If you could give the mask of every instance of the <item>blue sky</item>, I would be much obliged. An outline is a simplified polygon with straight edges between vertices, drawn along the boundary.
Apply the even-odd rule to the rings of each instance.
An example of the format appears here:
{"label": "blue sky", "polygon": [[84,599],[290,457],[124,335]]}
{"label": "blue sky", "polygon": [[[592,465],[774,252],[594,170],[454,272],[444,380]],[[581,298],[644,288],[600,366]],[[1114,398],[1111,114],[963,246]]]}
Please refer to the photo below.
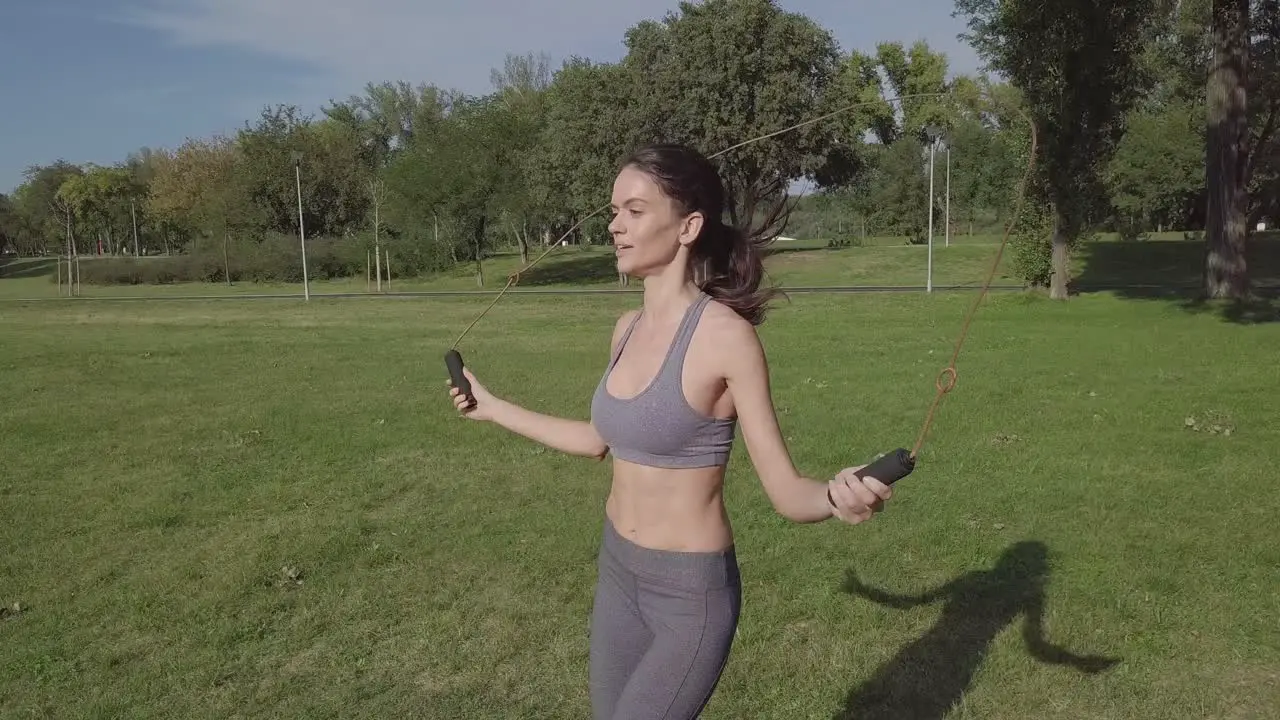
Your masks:
{"label": "blue sky", "polygon": [[[327,101],[361,93],[366,83],[401,80],[432,83],[473,92],[489,90],[489,69],[501,66],[505,53],[547,52],[556,64],[571,53],[605,61],[621,57],[623,31],[641,19],[659,19],[677,0],[633,0],[617,3],[594,0],[538,0],[536,10],[524,9],[524,0],[6,0],[0,40],[4,52],[0,86],[7,103],[0,117],[0,192],[9,192],[21,182],[24,167],[58,160],[111,164],[142,147],[176,147],[186,138],[233,132],[271,103],[292,103],[315,115]],[[925,41],[949,56],[953,71],[976,72],[980,61],[956,36],[965,29],[947,0],[780,0],[784,9],[804,13],[832,31],[843,49],[871,49],[880,40]]]}

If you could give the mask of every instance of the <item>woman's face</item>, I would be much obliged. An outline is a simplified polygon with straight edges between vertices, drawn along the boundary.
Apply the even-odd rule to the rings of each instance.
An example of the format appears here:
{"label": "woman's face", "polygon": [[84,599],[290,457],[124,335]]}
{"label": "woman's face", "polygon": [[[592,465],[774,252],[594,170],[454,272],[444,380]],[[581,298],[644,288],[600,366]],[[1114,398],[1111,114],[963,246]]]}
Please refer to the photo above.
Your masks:
{"label": "woman's face", "polygon": [[673,201],[662,193],[659,187],[644,173],[632,167],[626,167],[616,177],[612,192],[611,211],[615,214],[609,226],[615,247],[618,271],[636,277],[643,277],[660,272],[674,261],[681,246],[690,244],[696,237],[701,226],[701,213],[683,215]]}

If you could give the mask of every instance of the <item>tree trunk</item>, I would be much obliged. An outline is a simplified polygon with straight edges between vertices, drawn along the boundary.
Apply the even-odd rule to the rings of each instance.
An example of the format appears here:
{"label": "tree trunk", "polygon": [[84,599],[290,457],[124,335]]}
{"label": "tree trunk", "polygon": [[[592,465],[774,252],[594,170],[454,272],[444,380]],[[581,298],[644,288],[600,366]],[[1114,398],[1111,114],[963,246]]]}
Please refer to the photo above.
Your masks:
{"label": "tree trunk", "polygon": [[478,287],[483,288],[484,284],[482,241],[485,229],[485,224],[483,220],[480,220],[475,223],[473,237],[475,249],[475,258],[477,275],[476,276]]}
{"label": "tree trunk", "polygon": [[230,275],[228,246],[229,242],[229,233],[224,224],[224,240],[223,244],[224,264],[224,273],[227,286],[231,286],[232,283]]}
{"label": "tree trunk", "polygon": [[1207,81],[1206,176],[1208,200],[1207,204],[1205,261],[1203,278],[1205,295],[1210,298],[1244,299],[1250,291],[1245,252],[1247,233],[1247,189],[1245,185],[1246,151],[1248,128],[1246,98],[1249,0],[1214,0],[1212,23],[1213,55]]}
{"label": "tree trunk", "polygon": [[1050,299],[1064,300],[1068,298],[1068,288],[1070,276],[1069,253],[1069,229],[1066,221],[1061,217],[1061,213],[1056,213],[1052,243],[1052,247],[1050,283]]}
{"label": "tree trunk", "polygon": [[508,219],[508,226],[518,246],[521,260],[522,266],[527,265],[529,261],[529,255],[528,246],[526,241],[520,230],[516,228],[512,222]]}
{"label": "tree trunk", "polygon": [[134,249],[135,257],[140,257],[139,240],[138,241],[137,225],[135,203],[131,200],[131,208],[132,228],[134,244]]}

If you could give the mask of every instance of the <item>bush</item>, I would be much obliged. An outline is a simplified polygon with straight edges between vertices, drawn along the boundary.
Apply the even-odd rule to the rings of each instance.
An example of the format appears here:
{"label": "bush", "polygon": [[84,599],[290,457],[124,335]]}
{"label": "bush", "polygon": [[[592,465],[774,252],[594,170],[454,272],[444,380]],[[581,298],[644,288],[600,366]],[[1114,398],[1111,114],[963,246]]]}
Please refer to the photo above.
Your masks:
{"label": "bush", "polygon": [[1052,233],[1054,229],[1054,220],[1051,208],[1029,196],[1009,240],[1014,270],[1018,277],[1030,285],[1040,287],[1049,286],[1052,272]]}
{"label": "bush", "polygon": [[827,247],[831,249],[857,247],[863,247],[865,243],[862,237],[858,234],[845,233],[847,234],[834,236],[828,240]]}
{"label": "bush", "polygon": [[[81,258],[81,282],[88,284],[164,284],[178,282],[224,283],[230,277],[231,282],[302,282],[301,250],[296,238],[274,235],[257,242],[228,242],[225,248],[220,241],[209,239],[198,241],[188,254],[170,256],[90,258]],[[310,279],[333,279],[364,276],[367,254],[361,243],[347,239],[318,238],[307,242],[307,268]]]}

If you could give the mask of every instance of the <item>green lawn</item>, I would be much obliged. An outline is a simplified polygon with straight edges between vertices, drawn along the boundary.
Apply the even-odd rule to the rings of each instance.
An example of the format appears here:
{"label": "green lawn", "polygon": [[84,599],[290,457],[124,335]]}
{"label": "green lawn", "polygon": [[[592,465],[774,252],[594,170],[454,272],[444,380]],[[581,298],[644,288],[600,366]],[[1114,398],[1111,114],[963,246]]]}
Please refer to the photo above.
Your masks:
{"label": "green lawn", "polygon": [[[496,429],[456,418],[445,395],[442,354],[486,297],[362,302],[7,303],[0,312],[0,451],[7,467],[0,484],[0,696],[0,717],[586,717],[587,625],[608,465],[559,456]],[[1087,295],[1062,303],[1002,293],[982,307],[917,472],[901,483],[886,513],[867,526],[788,524],[771,510],[740,444],[731,463],[727,492],[745,578],[744,612],[736,646],[707,718],[860,718],[943,717],[920,705],[958,703],[949,718],[1263,718],[1280,706],[1280,484],[1280,424],[1273,393],[1280,322],[1240,323],[1164,301]],[[818,478],[913,440],[972,293],[795,297],[763,325],[781,421],[799,467]],[[539,410],[585,418],[614,319],[636,297],[508,297],[467,336],[462,354],[492,390]],[[1100,675],[1042,661],[1023,640],[1026,617],[1047,644],[1118,661]],[[958,578],[955,592],[934,603],[895,609],[853,590],[859,583],[895,595],[922,594]],[[1050,565],[1039,583],[1027,574],[1044,552]]]}
{"label": "green lawn", "polygon": [[[822,286],[924,286],[927,280],[928,250],[926,246],[906,245],[894,238],[871,238],[865,247],[827,249],[817,240],[780,241],[766,263],[771,282],[787,287]],[[1198,286],[1204,243],[1169,237],[1140,242],[1119,242],[1112,238],[1082,244],[1072,261],[1072,281],[1081,288],[1115,287],[1125,285]],[[620,288],[613,254],[608,247],[557,247],[521,277],[515,291],[559,288]],[[938,242],[933,251],[933,285],[980,287],[995,260],[1000,238],[992,236],[956,236],[949,248]],[[500,290],[511,273],[525,266],[516,252],[506,252],[484,262],[484,286],[478,286],[475,265],[468,264],[421,277],[399,277],[393,254],[391,291]],[[303,295],[302,284],[237,282],[229,286],[224,283],[180,283],[164,285],[81,285],[81,297],[124,297],[234,296],[248,294]],[[0,264],[0,300],[59,297],[53,261],[23,259]],[[1253,281],[1263,287],[1280,287],[1280,237],[1267,235],[1254,238],[1247,257]],[[312,278],[311,294],[372,292],[370,284],[364,277],[332,280]],[[1006,249],[993,282],[999,285],[1021,285],[1013,263],[1014,251]],[[534,261],[542,252],[541,247],[529,257]],[[82,265],[96,261],[92,258],[82,258]]]}
{"label": "green lawn", "polygon": [[[927,249],[919,246],[894,245],[830,250],[802,242],[778,245],[778,251],[767,263],[772,281],[790,286],[867,284],[924,286],[927,275]],[[518,289],[570,288],[574,287],[619,288],[612,249],[598,246],[557,247],[520,278]],[[396,271],[393,256],[391,291],[502,289],[511,273],[524,266],[517,252],[499,254],[484,263],[485,285],[478,286],[474,263],[422,277],[401,278]],[[145,286],[119,285],[93,285],[81,282],[81,297],[271,294],[302,294],[302,283],[181,283]],[[959,244],[934,249],[934,285],[971,284],[980,287],[998,250],[998,239],[992,243]],[[52,260],[19,262],[10,266],[7,279],[0,268],[0,298],[28,298],[59,297]],[[314,294],[370,291],[364,276],[337,280],[313,279],[310,290]],[[997,283],[1012,282],[1006,255],[1003,265],[1006,272],[997,277]],[[529,256],[532,262],[544,251],[540,248]],[[81,259],[82,266],[95,260]]]}

